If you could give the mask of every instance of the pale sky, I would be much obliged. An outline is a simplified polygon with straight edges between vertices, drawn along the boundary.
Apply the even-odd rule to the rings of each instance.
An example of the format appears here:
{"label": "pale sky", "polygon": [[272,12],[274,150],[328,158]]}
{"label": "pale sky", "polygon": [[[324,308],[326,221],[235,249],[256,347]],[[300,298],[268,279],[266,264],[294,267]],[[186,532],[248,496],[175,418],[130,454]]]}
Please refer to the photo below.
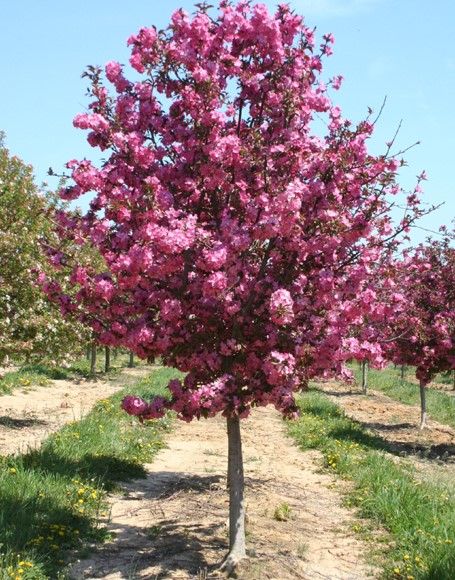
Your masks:
{"label": "pale sky", "polygon": [[[345,78],[342,89],[334,95],[334,103],[341,106],[344,116],[356,122],[364,117],[369,106],[378,112],[386,96],[386,107],[379,121],[371,147],[374,153],[382,152],[385,142],[392,138],[400,122],[401,128],[397,141],[398,148],[405,149],[420,140],[420,144],[405,154],[409,166],[401,173],[400,183],[406,188],[413,188],[416,175],[426,170],[425,199],[429,204],[446,204],[421,222],[421,227],[436,231],[441,224],[449,225],[455,217],[455,188],[453,184],[455,117],[452,107],[455,102],[455,48],[454,41],[455,3],[451,0],[332,0],[290,0],[290,5],[305,18],[308,26],[315,27],[318,38],[329,31],[335,35],[334,55],[326,60],[324,78],[340,74]],[[87,81],[80,76],[88,64],[103,65],[112,59],[127,64],[129,56],[126,39],[144,26],[166,27],[173,11],[181,6],[191,13],[195,2],[184,0],[151,1],[141,0],[79,0],[71,3],[60,0],[18,0],[14,2],[0,0],[0,69],[2,76],[0,96],[0,129],[7,133],[6,143],[10,151],[34,166],[37,184],[47,180],[51,188],[58,186],[56,180],[45,175],[50,166],[57,172],[63,172],[66,161],[85,157],[95,159],[99,155],[85,143],[85,132],[73,128],[72,119],[77,113],[85,110],[88,103],[86,96]],[[420,242],[428,233],[422,230],[414,230],[413,241]],[[265,4],[272,10],[278,2],[265,0]]]}

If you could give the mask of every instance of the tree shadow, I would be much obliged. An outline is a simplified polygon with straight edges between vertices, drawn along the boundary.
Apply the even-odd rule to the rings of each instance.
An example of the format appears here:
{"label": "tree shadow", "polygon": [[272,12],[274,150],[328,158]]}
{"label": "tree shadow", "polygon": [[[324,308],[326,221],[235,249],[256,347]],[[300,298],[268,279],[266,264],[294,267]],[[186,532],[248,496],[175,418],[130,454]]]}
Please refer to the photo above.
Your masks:
{"label": "tree shadow", "polygon": [[[225,477],[219,474],[207,475],[193,475],[182,472],[160,471],[149,475],[146,481],[132,482],[126,485],[121,513],[132,513],[137,509],[138,501],[152,501],[144,508],[149,525],[134,525],[128,521],[114,521],[111,527],[115,534],[115,545],[100,545],[95,548],[93,559],[86,564],[78,564],[74,573],[70,573],[69,578],[78,578],[89,572],[101,571],[106,574],[113,572],[121,573],[123,577],[140,577],[154,567],[153,578],[171,577],[176,572],[190,578],[212,578],[228,549],[228,540],[226,524],[228,513],[228,504],[224,502],[214,505],[210,504],[210,509],[213,514],[207,518],[206,510],[209,502],[203,494],[209,492],[226,494],[225,485]],[[219,556],[214,564],[213,559],[214,549]],[[211,563],[207,558],[207,553],[212,553]],[[185,506],[177,515],[179,505]],[[165,501],[177,501],[172,506]]]}
{"label": "tree shadow", "polygon": [[22,457],[23,465],[27,468],[38,469],[42,472],[70,478],[77,477],[88,480],[92,479],[103,482],[104,490],[109,491],[118,488],[118,483],[147,477],[147,473],[144,467],[133,460],[122,459],[108,454],[85,454],[79,458],[72,459],[64,458],[54,451],[43,447],[38,450],[31,450]]}
{"label": "tree shadow", "polygon": [[0,416],[0,425],[12,429],[16,429],[18,430],[31,427],[41,425],[41,426],[49,424],[45,421],[40,420],[33,418],[29,418],[19,419],[4,415],[5,416]]}
{"label": "tree shadow", "polygon": [[[228,549],[228,540],[219,541],[220,524],[203,524],[189,521],[183,522],[176,519],[164,519],[157,522],[146,530],[142,527],[126,524],[115,530],[115,547],[112,551],[109,545],[99,545],[94,552],[95,567],[91,561],[84,567],[83,563],[77,566],[77,575],[70,571],[69,578],[82,578],[89,570],[102,571],[105,575],[114,572],[124,578],[149,577],[144,575],[152,566],[155,570],[152,577],[156,579],[174,577],[173,573],[179,573],[178,577],[199,578],[210,578],[219,567],[221,561]],[[208,550],[219,550],[219,563],[209,563],[206,557]]]}
{"label": "tree shadow", "polygon": [[338,398],[354,396],[364,396],[364,395],[361,390],[359,391],[342,391],[344,392],[325,390],[325,388],[322,392],[328,396],[332,396]]}
{"label": "tree shadow", "polygon": [[365,422],[361,422],[362,426],[365,428],[382,432],[389,432],[393,433],[393,432],[410,429],[415,429],[417,428],[415,423],[407,423],[409,422],[392,424],[377,422],[370,422],[372,423]]}
{"label": "tree shadow", "polygon": [[[362,429],[372,429],[379,431],[388,432],[398,431],[402,429],[415,428],[413,424],[405,423],[394,425],[355,421],[351,419],[352,425],[337,427],[330,429],[330,436],[336,439],[357,443],[370,449],[382,451],[399,456],[414,456],[425,459],[447,462],[455,462],[455,445],[451,444],[429,444],[412,442],[392,441],[386,440],[377,435],[362,431]],[[357,428],[358,424],[361,428]]]}

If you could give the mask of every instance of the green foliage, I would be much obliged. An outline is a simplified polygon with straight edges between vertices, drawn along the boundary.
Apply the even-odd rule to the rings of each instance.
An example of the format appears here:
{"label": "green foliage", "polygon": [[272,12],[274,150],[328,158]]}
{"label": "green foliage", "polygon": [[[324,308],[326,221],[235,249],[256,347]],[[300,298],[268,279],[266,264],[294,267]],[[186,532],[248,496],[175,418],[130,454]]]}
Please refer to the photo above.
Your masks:
{"label": "green foliage", "polygon": [[[381,524],[391,536],[384,539],[390,544],[381,557],[384,578],[404,578],[450,580],[455,569],[455,490],[446,482],[417,477],[414,467],[403,460],[395,463],[389,455],[390,449],[381,439],[367,433],[360,424],[350,419],[323,394],[312,389],[300,401],[302,416],[297,422],[289,422],[289,431],[303,449],[317,448],[323,453],[325,468],[353,483],[353,490],[346,494],[346,507],[355,507],[360,518],[367,518],[375,530]],[[363,528],[356,525],[356,532]],[[374,547],[378,548],[376,537]]]}
{"label": "green foliage", "polygon": [[5,356],[47,359],[52,360],[64,354],[70,353],[83,341],[84,329],[79,324],[63,319],[58,306],[51,303],[41,292],[36,281],[38,270],[49,270],[46,255],[42,245],[50,242],[53,238],[53,225],[47,217],[51,209],[57,207],[60,203],[56,195],[35,185],[32,167],[10,153],[4,144],[4,136],[0,132],[0,364]]}
{"label": "green foliage", "polygon": [[0,464],[0,580],[16,578],[45,580],[59,578],[65,566],[68,549],[79,549],[85,541],[101,541],[106,535],[106,492],[117,488],[120,481],[145,476],[143,462],[150,462],[155,453],[164,445],[163,435],[170,427],[170,418],[147,422],[143,425],[119,409],[121,399],[133,389],[140,395],[147,398],[165,394],[168,381],[180,374],[172,369],[158,369],[114,396],[100,401],[83,420],[69,424],[48,438],[39,449],[17,457],[1,456]]}

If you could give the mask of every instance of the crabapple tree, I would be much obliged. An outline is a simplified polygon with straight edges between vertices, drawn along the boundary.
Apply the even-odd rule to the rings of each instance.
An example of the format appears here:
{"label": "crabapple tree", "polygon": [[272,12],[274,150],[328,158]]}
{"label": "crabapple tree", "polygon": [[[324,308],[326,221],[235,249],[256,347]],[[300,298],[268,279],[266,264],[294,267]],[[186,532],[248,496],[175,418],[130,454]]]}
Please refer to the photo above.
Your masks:
{"label": "crabapple tree", "polygon": [[[366,146],[375,126],[369,117],[355,125],[345,118],[328,94],[340,86],[341,76],[322,82],[321,74],[324,57],[330,55],[333,36],[327,33],[317,47],[314,32],[284,3],[271,15],[263,4],[222,0],[215,14],[203,3],[192,16],[176,10],[166,31],[144,28],[130,38],[132,76],[116,61],[86,70],[91,98],[88,111],[77,115],[73,125],[88,132],[88,142],[103,152],[106,160],[98,168],[87,159],[68,162],[74,183],[60,192],[63,199],[76,199],[87,193],[93,196],[88,213],[77,220],[60,215],[62,238],[97,245],[105,263],[105,271],[97,274],[76,262],[70,278],[79,291],[66,297],[55,288],[48,292],[59,298],[64,310],[84,316],[106,346],[125,346],[147,360],[160,356],[165,364],[187,373],[185,379],[169,382],[169,399],[156,399],[149,403],[131,396],[123,402],[124,410],[145,419],[161,417],[166,409],[173,409],[182,420],[209,418],[221,413],[227,420],[230,505],[230,549],[223,566],[230,570],[245,555],[243,481],[240,423],[255,406],[273,405],[287,418],[299,413],[292,393],[313,377],[341,375],[347,355],[343,342],[351,325],[373,308],[372,302],[354,300],[368,290],[370,276],[384,247],[396,243],[397,235],[408,229],[420,210],[414,197],[402,221],[394,225],[388,211],[401,190],[395,179],[400,162],[387,149],[384,155],[371,155]],[[316,116],[325,122],[324,134],[318,135],[312,130]]]}
{"label": "crabapple tree", "polygon": [[388,332],[397,338],[390,340],[388,358],[396,364],[416,367],[416,376],[419,381],[421,398],[421,429],[425,426],[426,416],[425,387],[438,373],[455,370],[455,249],[453,245],[455,238],[455,230],[451,233],[442,227],[442,238],[437,240],[430,239],[413,250],[406,251],[402,261],[399,265],[399,283],[401,287],[401,295],[405,297],[404,306],[392,320]]}

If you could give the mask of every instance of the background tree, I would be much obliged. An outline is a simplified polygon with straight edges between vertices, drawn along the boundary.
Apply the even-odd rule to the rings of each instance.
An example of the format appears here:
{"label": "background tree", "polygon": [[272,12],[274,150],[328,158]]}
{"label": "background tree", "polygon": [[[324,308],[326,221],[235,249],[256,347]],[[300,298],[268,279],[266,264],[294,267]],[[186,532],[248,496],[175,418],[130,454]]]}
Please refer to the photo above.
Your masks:
{"label": "background tree", "polygon": [[[162,357],[163,362],[186,373],[185,381],[170,381],[170,399],[147,402],[127,396],[123,408],[146,419],[161,416],[166,408],[174,409],[181,419],[206,418],[222,413],[227,419],[229,449],[230,549],[224,565],[229,571],[245,553],[243,483],[240,419],[246,418],[252,407],[272,404],[286,417],[297,416],[293,392],[311,378],[343,374],[346,352],[343,342],[352,324],[375,307],[369,300],[354,300],[368,290],[372,270],[385,246],[392,246],[398,233],[405,231],[420,212],[415,198],[402,221],[394,228],[389,212],[393,197],[401,194],[395,179],[399,163],[388,151],[382,156],[369,155],[366,144],[375,125],[369,118],[353,126],[328,97],[328,85],[319,80],[323,56],[331,54],[332,35],[325,35],[318,54],[313,31],[284,4],[271,16],[263,5],[223,0],[215,17],[202,4],[192,18],[182,10],[175,12],[167,31],[145,28],[128,40],[136,80],[128,81],[119,62],[108,62],[104,73],[116,92],[109,93],[98,67],[88,67],[91,101],[88,112],[76,116],[74,126],[89,131],[88,142],[106,153],[106,162],[98,169],[88,160],[68,162],[74,184],[60,193],[67,200],[91,192],[90,211],[68,227],[63,222],[59,234],[66,240],[82,239],[97,246],[105,262],[105,272],[96,274],[84,266],[74,265],[71,279],[78,289],[73,298],[47,288],[69,313],[78,308],[106,346],[126,346],[142,358]],[[326,121],[326,135],[320,138],[311,131],[316,116]],[[340,76],[328,82],[332,89],[340,87]]]}
{"label": "background tree", "polygon": [[398,277],[401,294],[406,297],[404,306],[390,323],[389,334],[396,337],[389,342],[389,358],[396,364],[416,367],[416,376],[419,381],[421,400],[421,429],[426,425],[426,408],[425,387],[439,373],[455,370],[455,249],[452,244],[455,239],[455,230],[451,233],[442,228],[443,237],[438,240],[428,239],[426,243],[404,253],[404,258],[399,264]]}
{"label": "background tree", "polygon": [[46,239],[55,239],[52,224],[47,217],[49,212],[61,204],[59,198],[50,192],[41,190],[34,184],[32,167],[10,153],[4,144],[4,135],[0,133],[0,362],[6,357],[16,357],[20,360],[43,359],[50,361],[65,358],[82,348],[83,340],[83,330],[81,326],[63,318],[56,306],[41,293],[36,281],[38,268],[50,269],[40,244]]}

